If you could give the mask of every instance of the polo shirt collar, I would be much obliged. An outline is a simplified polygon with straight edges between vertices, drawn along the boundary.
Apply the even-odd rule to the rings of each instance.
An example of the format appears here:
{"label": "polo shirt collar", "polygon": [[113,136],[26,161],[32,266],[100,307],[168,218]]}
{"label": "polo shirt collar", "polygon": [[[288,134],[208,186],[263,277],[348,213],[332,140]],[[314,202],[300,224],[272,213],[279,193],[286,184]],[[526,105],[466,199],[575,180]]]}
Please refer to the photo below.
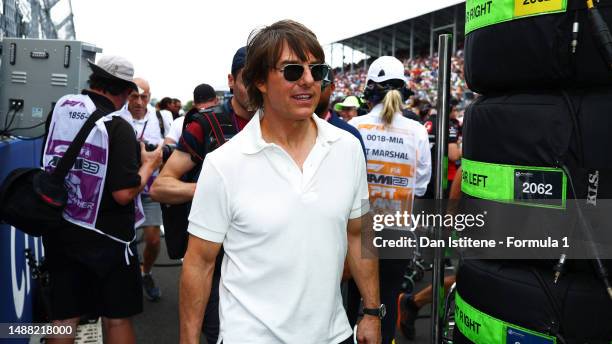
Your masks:
{"label": "polo shirt collar", "polygon": [[[263,138],[262,135],[260,122],[263,117],[263,110],[259,109],[245,127],[242,132],[245,141],[241,143],[242,152],[246,154],[255,154],[266,148],[276,146],[275,144],[266,142]],[[312,117],[317,127],[317,137],[316,142],[321,143],[332,144],[341,138],[340,133],[331,125],[313,113]]]}

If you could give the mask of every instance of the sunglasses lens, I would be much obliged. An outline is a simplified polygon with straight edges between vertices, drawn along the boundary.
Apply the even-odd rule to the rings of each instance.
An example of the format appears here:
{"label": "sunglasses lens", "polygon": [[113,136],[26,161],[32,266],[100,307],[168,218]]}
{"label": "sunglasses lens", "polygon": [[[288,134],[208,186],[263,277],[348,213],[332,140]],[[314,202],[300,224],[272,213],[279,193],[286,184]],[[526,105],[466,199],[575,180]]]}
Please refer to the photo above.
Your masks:
{"label": "sunglasses lens", "polygon": [[319,81],[323,80],[323,78],[327,76],[327,70],[325,65],[313,65],[311,69],[312,76],[314,80],[315,81]]}
{"label": "sunglasses lens", "polygon": [[304,71],[304,67],[301,65],[293,64],[295,65],[286,65],[284,68],[284,78],[288,81],[292,82],[296,81],[300,79]]}
{"label": "sunglasses lens", "polygon": [[[304,66],[297,64],[290,64],[284,66],[283,71],[284,78],[288,81],[293,82],[297,81],[303,76],[304,70]],[[316,65],[311,65],[310,68],[312,77],[314,81],[321,81],[327,77],[330,70],[330,66],[323,64]]]}

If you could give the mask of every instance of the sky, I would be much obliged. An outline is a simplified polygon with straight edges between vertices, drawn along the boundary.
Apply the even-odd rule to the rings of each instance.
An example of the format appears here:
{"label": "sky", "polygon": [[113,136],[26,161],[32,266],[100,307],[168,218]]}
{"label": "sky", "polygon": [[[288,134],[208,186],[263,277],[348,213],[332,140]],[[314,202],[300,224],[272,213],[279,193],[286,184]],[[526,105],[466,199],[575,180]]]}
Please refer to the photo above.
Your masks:
{"label": "sky", "polygon": [[[193,87],[206,82],[218,90],[227,90],[227,75],[230,71],[232,56],[239,47],[244,46],[251,31],[283,19],[292,19],[302,23],[314,32],[323,46],[328,64],[330,61],[330,43],[394,23],[460,2],[456,0],[386,0],[382,1],[346,0],[272,1],[214,0],[210,1],[180,0],[165,1],[151,0],[71,0],[77,40],[84,41],[103,49],[102,55],[122,55],[134,64],[136,76],[147,79],[151,86],[152,97],[159,99],[166,96],[180,99],[185,103],[192,98]],[[68,7],[67,0],[62,0],[53,11],[51,16],[60,20]],[[341,45],[334,45],[334,66],[341,61]],[[350,48],[346,47],[345,54],[347,60],[351,58]],[[355,61],[359,60],[364,54],[355,53]]]}

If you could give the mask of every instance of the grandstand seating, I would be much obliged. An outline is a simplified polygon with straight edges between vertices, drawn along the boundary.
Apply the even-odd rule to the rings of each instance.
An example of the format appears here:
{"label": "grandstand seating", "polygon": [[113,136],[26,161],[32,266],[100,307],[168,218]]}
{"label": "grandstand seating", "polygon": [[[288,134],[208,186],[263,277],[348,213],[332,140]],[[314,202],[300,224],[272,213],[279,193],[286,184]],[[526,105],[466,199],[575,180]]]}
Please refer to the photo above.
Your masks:
{"label": "grandstand seating", "polygon": [[[435,104],[437,93],[437,78],[438,58],[436,53],[433,57],[419,57],[412,59],[403,59],[405,67],[405,73],[409,83],[409,87],[415,94],[415,98]],[[332,97],[334,99],[343,98],[349,95],[353,95],[362,96],[367,72],[363,67],[363,62],[359,62],[353,66],[353,71],[350,70],[350,66],[345,66],[343,73],[339,67],[335,72],[335,80],[336,89]],[[451,65],[451,95],[460,101],[461,107],[465,107],[473,97],[473,93],[469,89],[466,84],[463,74],[464,60],[462,50],[458,50],[456,54],[452,56]]]}

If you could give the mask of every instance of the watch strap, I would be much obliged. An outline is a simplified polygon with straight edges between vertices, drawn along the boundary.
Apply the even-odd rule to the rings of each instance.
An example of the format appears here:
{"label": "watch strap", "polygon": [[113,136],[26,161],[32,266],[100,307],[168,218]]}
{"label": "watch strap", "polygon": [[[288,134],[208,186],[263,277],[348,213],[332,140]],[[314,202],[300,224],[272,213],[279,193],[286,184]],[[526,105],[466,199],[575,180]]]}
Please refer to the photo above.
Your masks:
{"label": "watch strap", "polygon": [[363,311],[364,315],[369,315],[378,317],[380,319],[384,318],[386,314],[386,308],[383,303],[377,308],[363,308]]}
{"label": "watch strap", "polygon": [[363,313],[368,315],[379,316],[380,314],[380,309],[378,308],[364,308],[363,311]]}

